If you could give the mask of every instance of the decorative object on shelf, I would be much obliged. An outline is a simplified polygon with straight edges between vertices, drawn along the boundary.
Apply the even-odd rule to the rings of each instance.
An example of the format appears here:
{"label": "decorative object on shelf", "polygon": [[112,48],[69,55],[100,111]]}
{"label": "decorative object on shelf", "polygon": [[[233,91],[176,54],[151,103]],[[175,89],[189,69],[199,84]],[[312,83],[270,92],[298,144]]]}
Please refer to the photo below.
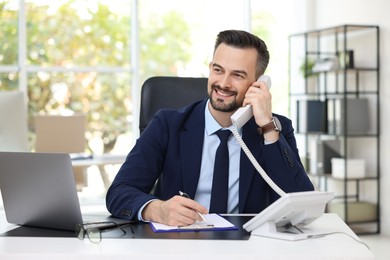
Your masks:
{"label": "decorative object on shelf", "polygon": [[340,68],[349,69],[354,68],[354,51],[352,50],[348,50],[345,52],[340,52],[338,56],[339,58],[339,62]]}
{"label": "decorative object on shelf", "polygon": [[378,220],[377,209],[376,211],[377,206],[376,204],[364,201],[358,201],[354,202],[350,202],[346,211],[343,202],[334,202],[328,204],[328,211],[337,214],[340,218],[349,223],[353,223],[372,222]]}
{"label": "decorative object on shelf", "polygon": [[300,71],[305,78],[309,76],[308,75],[312,74],[314,65],[315,65],[315,60],[313,59],[305,59],[301,66],[299,67]]}
{"label": "decorative object on shelf", "polygon": [[297,100],[297,132],[304,133],[327,133],[327,102],[319,100]]}
{"label": "decorative object on shelf", "polygon": [[366,169],[365,164],[365,160],[361,159],[351,159],[337,158],[333,158],[331,159],[332,169],[332,177],[336,178],[345,179],[343,178],[349,179],[353,179],[364,178]]}
{"label": "decorative object on shelf", "polygon": [[319,135],[314,142],[311,151],[311,158],[310,173],[315,174],[332,174],[332,164],[331,162],[333,158],[341,158],[341,143],[338,139],[322,140]]}
{"label": "decorative object on shelf", "polygon": [[318,60],[315,64],[312,69],[313,72],[320,72],[325,71],[334,70],[339,68],[339,59],[336,57],[330,57],[332,58],[327,58]]}
{"label": "decorative object on shelf", "polygon": [[[328,128],[328,134],[336,134],[343,135],[345,132],[344,128],[347,127],[347,134],[352,135],[367,134],[369,130],[370,123],[368,99],[364,98],[350,98],[345,100],[341,98],[335,99],[328,99],[327,106]],[[344,112],[344,117],[343,114],[343,110]],[[346,101],[346,105],[344,104]]]}

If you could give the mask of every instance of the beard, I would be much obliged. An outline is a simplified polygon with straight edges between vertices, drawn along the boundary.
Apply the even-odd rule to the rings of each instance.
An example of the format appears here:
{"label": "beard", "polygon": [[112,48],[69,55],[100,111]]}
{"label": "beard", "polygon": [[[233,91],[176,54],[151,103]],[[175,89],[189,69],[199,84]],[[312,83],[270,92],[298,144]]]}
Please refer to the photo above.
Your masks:
{"label": "beard", "polygon": [[[218,85],[212,85],[211,88],[211,92],[210,90],[209,97],[210,103],[213,108],[214,109],[221,112],[233,112],[235,111],[242,106],[242,101],[241,104],[238,102],[236,98],[231,102],[229,103],[224,103],[226,102],[222,99],[217,98],[217,99],[214,100],[212,97],[212,93],[217,89],[226,92],[230,92],[226,90],[224,90]],[[231,92],[231,94],[236,94],[236,92]]]}

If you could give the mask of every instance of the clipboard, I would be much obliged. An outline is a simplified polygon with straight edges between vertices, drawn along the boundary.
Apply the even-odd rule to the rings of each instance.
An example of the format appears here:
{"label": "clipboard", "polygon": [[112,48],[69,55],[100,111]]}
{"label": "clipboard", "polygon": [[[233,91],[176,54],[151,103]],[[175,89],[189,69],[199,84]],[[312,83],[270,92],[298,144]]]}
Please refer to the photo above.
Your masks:
{"label": "clipboard", "polygon": [[150,222],[149,224],[151,228],[154,233],[177,232],[188,232],[211,231],[221,231],[234,230],[238,230],[238,227],[219,215],[214,213],[204,215],[206,221],[198,222],[188,226],[170,226],[154,222]]}

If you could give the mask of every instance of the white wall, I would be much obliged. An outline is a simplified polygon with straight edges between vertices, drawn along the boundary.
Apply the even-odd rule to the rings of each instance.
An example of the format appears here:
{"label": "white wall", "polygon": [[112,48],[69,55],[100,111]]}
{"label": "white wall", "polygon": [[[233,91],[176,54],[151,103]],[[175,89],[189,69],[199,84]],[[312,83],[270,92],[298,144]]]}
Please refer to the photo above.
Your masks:
{"label": "white wall", "polygon": [[[390,108],[390,63],[390,21],[389,19],[390,1],[386,0],[294,0],[299,4],[305,7],[307,12],[306,21],[306,30],[325,28],[345,24],[355,24],[380,25],[380,67],[380,107],[380,123],[381,145],[380,149],[381,157],[380,169],[381,175],[381,191],[380,195],[381,203],[381,234],[390,235],[390,173],[386,172],[390,170],[390,149],[387,148],[390,146],[390,130],[389,132],[390,122],[387,118],[387,112]],[[297,20],[301,21],[302,17],[298,15]]]}

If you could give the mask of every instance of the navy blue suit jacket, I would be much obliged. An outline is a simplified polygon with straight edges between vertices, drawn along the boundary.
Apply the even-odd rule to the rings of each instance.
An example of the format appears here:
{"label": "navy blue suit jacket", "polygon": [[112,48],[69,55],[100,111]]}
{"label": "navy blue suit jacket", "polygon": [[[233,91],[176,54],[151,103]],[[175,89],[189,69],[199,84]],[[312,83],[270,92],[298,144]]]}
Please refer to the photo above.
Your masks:
{"label": "navy blue suit jacket", "polygon": [[[158,198],[162,200],[167,200],[176,195],[181,190],[186,192],[191,198],[195,197],[200,172],[205,123],[204,111],[207,99],[187,106],[179,110],[160,110],[155,116],[139,138],[120,169],[106,195],[107,208],[113,216],[136,220],[138,211],[143,204],[152,199]],[[313,186],[308,177],[300,161],[292,126],[291,121],[285,117],[276,115],[279,119],[283,128],[278,142],[264,146],[264,137],[257,133],[257,126],[253,118],[243,127],[242,138],[262,167],[279,187],[286,192],[313,190]],[[244,153],[242,152],[240,162],[239,191],[239,213],[256,213],[260,212],[279,197],[261,177]],[[153,187],[155,191],[151,194]]]}

